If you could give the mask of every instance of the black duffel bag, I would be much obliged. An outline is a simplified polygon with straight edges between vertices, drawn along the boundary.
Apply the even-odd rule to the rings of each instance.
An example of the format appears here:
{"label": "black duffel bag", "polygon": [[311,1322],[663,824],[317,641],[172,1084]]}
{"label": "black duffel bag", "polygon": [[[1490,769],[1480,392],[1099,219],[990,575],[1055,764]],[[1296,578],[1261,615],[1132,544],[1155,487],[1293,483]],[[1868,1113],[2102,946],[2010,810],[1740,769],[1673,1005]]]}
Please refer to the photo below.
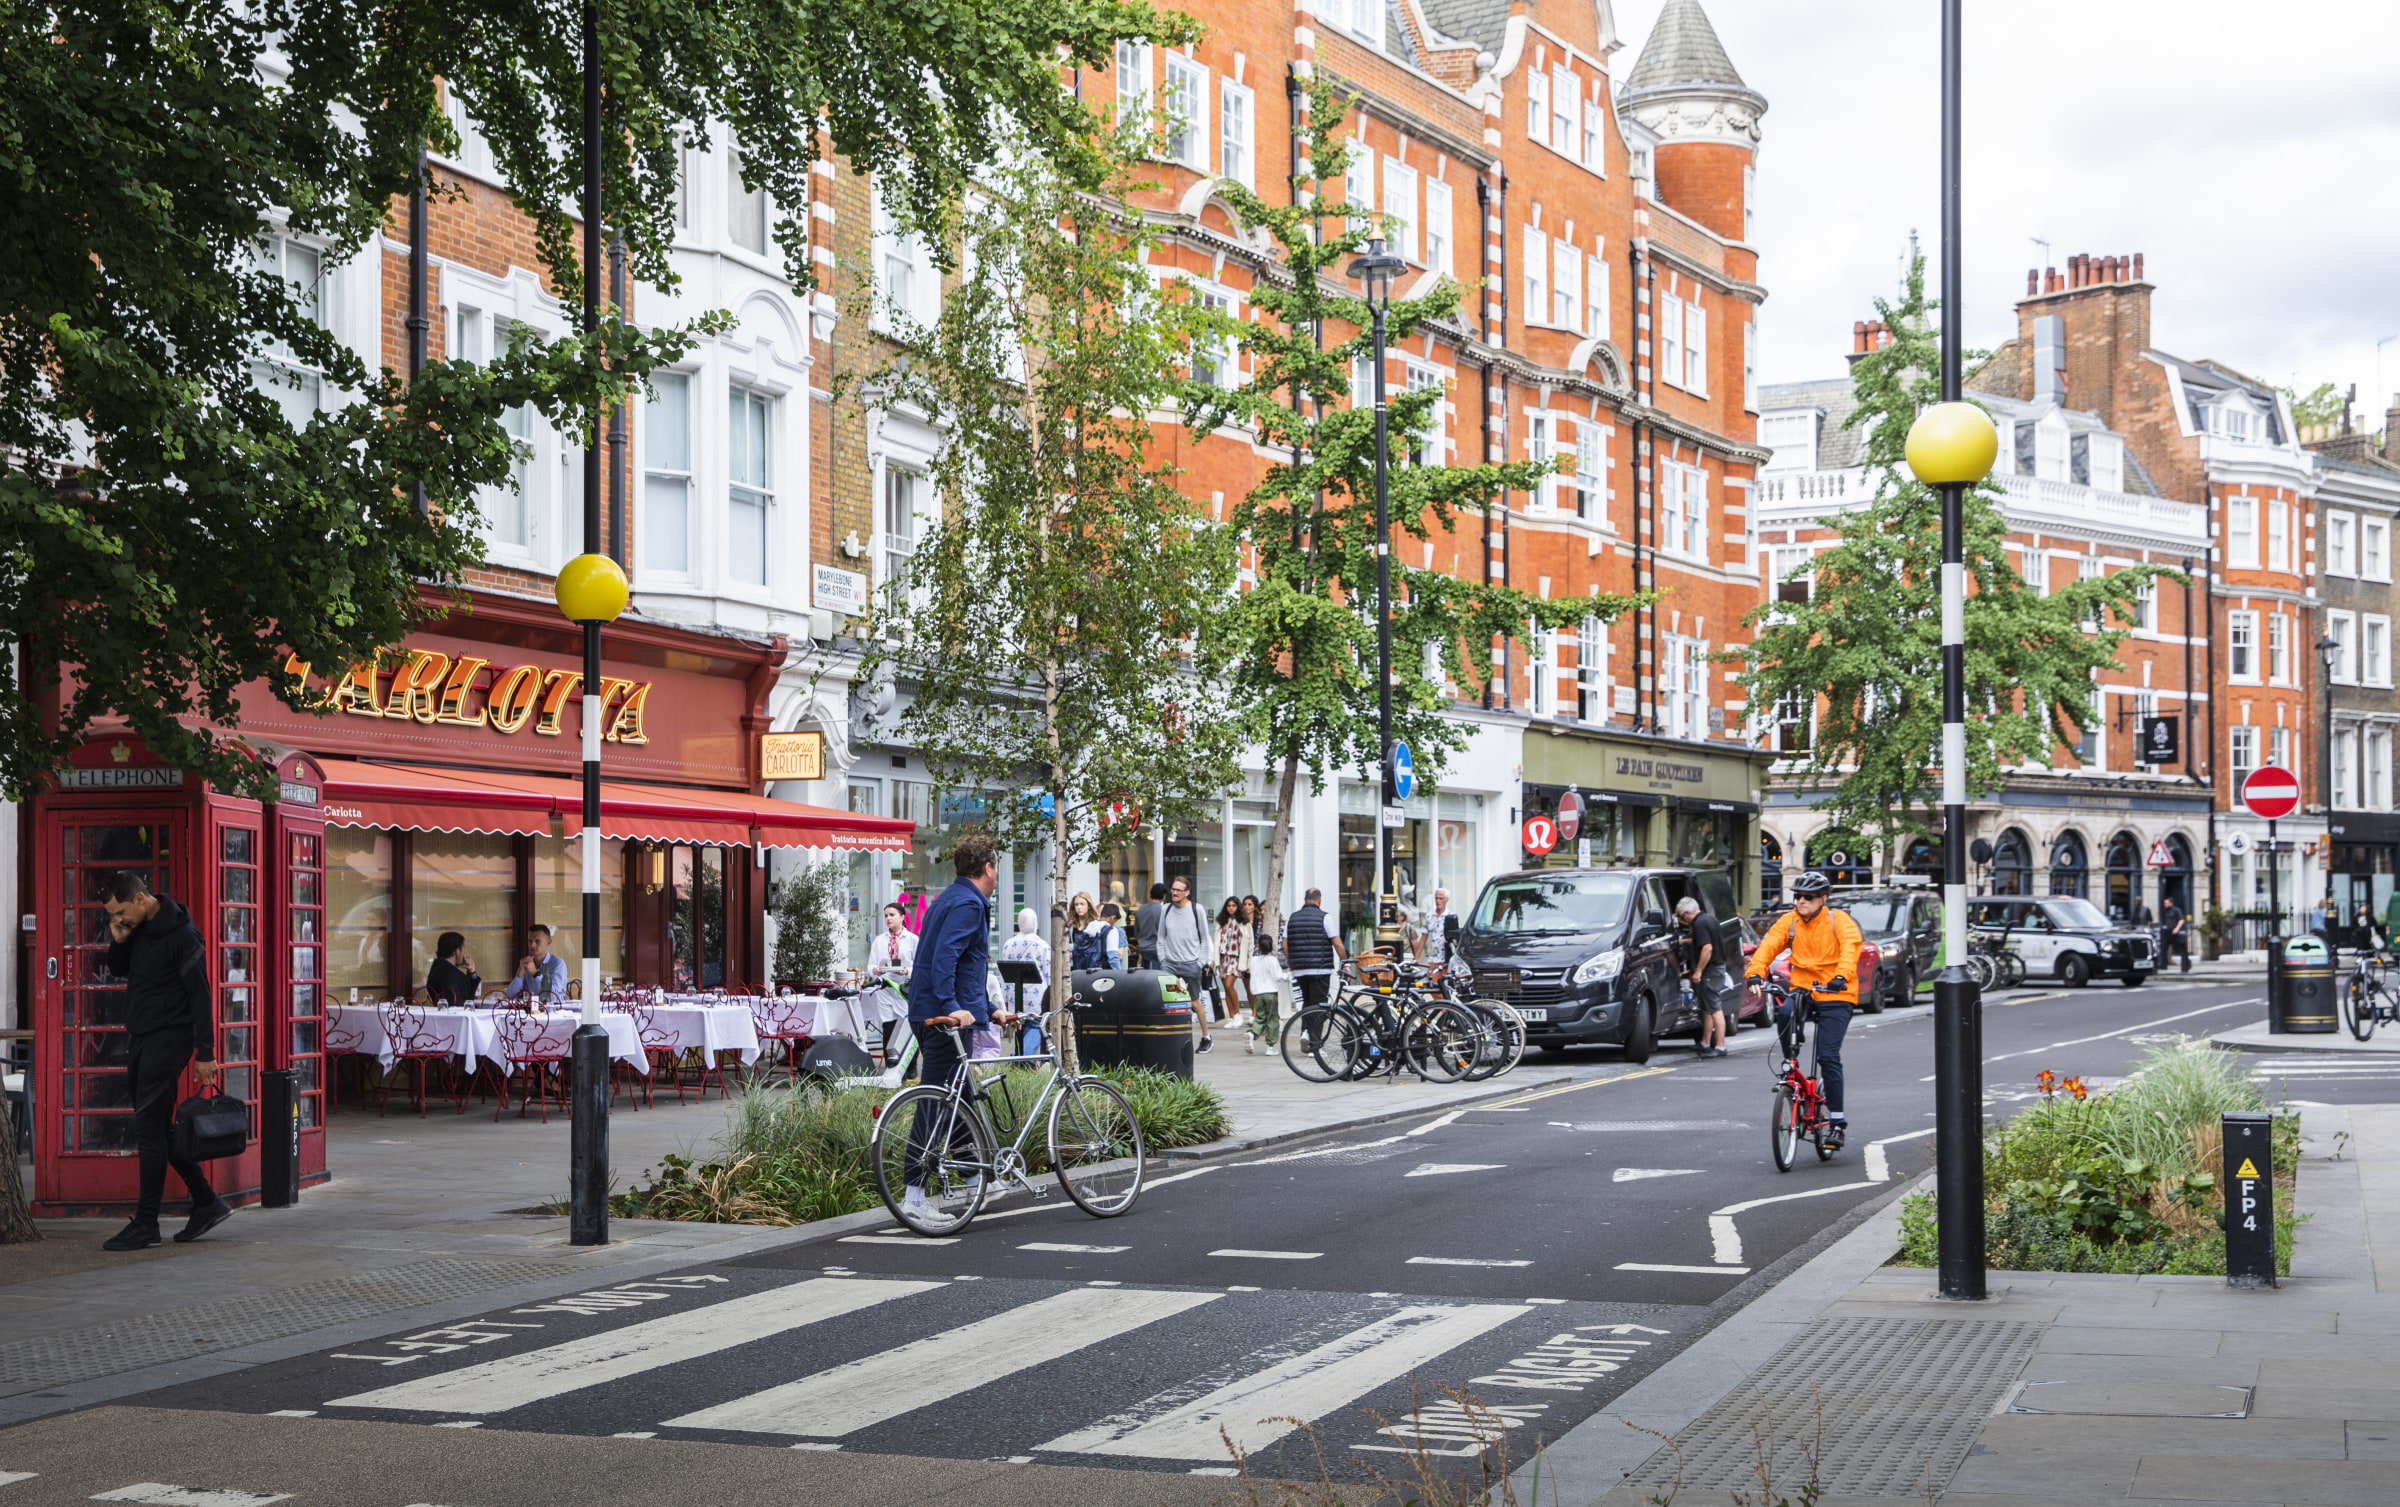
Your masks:
{"label": "black duffel bag", "polygon": [[222,1159],[242,1154],[249,1141],[250,1109],[243,1101],[222,1093],[201,1093],[182,1101],[175,1110],[171,1142],[177,1158],[195,1162]]}
{"label": "black duffel bag", "polygon": [[875,1075],[877,1069],[871,1056],[857,1043],[846,1036],[828,1035],[813,1040],[800,1056],[799,1071],[804,1076],[828,1081],[852,1075]]}

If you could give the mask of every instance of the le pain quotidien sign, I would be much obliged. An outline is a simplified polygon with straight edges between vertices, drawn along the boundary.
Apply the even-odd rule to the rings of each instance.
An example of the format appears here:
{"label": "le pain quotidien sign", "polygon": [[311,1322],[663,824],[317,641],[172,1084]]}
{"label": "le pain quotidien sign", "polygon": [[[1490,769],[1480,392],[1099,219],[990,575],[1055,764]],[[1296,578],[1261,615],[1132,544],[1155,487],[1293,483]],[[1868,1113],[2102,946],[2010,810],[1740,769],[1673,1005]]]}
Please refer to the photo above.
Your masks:
{"label": "le pain quotidien sign", "polygon": [[1698,783],[1706,778],[1705,766],[1646,757],[1620,755],[1615,760],[1616,773],[1620,777],[1645,781],[1653,789],[1671,789],[1677,783]]}
{"label": "le pain quotidien sign", "polygon": [[[568,708],[580,708],[584,680],[581,671],[529,663],[507,665],[470,654],[451,655],[438,650],[411,647],[331,676],[318,675],[311,664],[292,656],[283,667],[286,679],[300,687],[300,700],[312,709],[361,717],[409,721],[427,726],[484,729],[503,735],[563,736]],[[603,676],[601,694],[605,741],[626,745],[647,745],[646,713],[654,682]]]}

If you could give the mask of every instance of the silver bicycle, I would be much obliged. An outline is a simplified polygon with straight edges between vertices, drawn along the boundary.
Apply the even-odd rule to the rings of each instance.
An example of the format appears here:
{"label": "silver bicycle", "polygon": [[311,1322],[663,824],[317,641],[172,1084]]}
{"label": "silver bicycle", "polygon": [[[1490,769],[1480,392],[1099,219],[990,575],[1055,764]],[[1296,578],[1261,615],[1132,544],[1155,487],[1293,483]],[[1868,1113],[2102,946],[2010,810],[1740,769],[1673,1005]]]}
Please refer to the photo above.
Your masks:
{"label": "silver bicycle", "polygon": [[[922,1083],[899,1092],[879,1109],[870,1147],[879,1193],[895,1219],[922,1236],[954,1235],[974,1219],[997,1184],[1013,1185],[1038,1198],[1049,1191],[1033,1178],[1046,1168],[1074,1203],[1093,1217],[1115,1217],[1133,1206],[1146,1177],[1145,1147],[1130,1103],[1115,1086],[1091,1074],[1067,1074],[1056,1055],[1055,1015],[1044,1026],[1053,1050],[1042,1054],[965,1060],[965,1045],[957,1027],[942,1028],[960,1048],[961,1065],[949,1083]],[[1016,1102],[1025,1086],[1012,1068],[1037,1064],[1047,1069],[1021,1111]],[[1002,1146],[994,1112],[1014,1130]],[[1042,1144],[1028,1148],[1038,1126],[1045,1131]]]}

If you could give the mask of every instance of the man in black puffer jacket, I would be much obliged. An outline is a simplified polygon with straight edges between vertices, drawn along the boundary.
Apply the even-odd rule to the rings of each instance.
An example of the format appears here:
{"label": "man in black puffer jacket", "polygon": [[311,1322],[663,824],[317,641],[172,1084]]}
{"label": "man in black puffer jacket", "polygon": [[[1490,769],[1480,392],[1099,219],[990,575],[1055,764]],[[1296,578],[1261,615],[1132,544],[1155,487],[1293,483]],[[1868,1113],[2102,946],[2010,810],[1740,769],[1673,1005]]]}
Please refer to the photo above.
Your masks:
{"label": "man in black puffer jacket", "polygon": [[196,1239],[229,1218],[233,1208],[215,1193],[200,1166],[172,1155],[171,1136],[179,1079],[189,1062],[202,1089],[212,1089],[219,1078],[214,1017],[204,942],[188,913],[179,903],[156,896],[142,873],[124,870],[111,875],[103,889],[112,940],[107,959],[111,972],[127,980],[120,1009],[127,1045],[126,1065],[139,1165],[139,1200],[134,1218],[103,1247],[115,1251],[139,1250],[160,1243],[159,1219],[167,1169],[172,1165],[191,1195],[191,1213],[186,1228],[174,1237],[179,1243]]}

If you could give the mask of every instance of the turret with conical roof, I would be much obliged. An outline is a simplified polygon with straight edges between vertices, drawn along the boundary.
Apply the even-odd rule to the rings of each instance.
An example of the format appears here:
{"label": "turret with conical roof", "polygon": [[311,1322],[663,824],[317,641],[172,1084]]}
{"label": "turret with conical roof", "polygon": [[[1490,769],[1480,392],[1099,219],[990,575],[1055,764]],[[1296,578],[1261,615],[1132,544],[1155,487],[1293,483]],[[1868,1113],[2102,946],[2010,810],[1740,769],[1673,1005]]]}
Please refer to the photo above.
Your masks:
{"label": "turret with conical roof", "polygon": [[1658,136],[1654,174],[1659,201],[1732,240],[1746,241],[1749,175],[1768,101],[1741,79],[1699,0],[1667,0],[1637,61],[1619,90],[1619,110]]}

